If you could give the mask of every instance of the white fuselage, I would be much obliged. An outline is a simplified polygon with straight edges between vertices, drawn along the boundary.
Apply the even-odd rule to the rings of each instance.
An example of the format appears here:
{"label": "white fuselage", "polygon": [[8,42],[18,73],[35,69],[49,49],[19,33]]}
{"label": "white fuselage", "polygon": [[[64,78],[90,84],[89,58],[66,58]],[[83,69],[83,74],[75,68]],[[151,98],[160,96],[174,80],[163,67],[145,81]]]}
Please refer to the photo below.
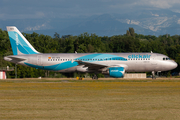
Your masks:
{"label": "white fuselage", "polygon": [[[166,55],[155,53],[50,53],[48,54],[35,54],[23,55],[19,55],[8,56],[4,58],[5,60],[13,62],[18,64],[25,65],[36,68],[55,71],[60,72],[72,72],[76,71],[85,72],[93,72],[93,69],[89,71],[88,67],[84,66],[83,64],[79,64],[79,61],[85,62],[91,64],[96,64],[109,67],[115,66],[119,66],[124,67],[125,71],[128,72],[140,72],[161,71],[167,71],[173,69],[177,67],[177,63],[172,60],[169,59]],[[17,58],[25,59],[24,60],[20,60],[10,59],[14,56]],[[95,70],[94,68],[94,71],[102,71],[100,70]]]}

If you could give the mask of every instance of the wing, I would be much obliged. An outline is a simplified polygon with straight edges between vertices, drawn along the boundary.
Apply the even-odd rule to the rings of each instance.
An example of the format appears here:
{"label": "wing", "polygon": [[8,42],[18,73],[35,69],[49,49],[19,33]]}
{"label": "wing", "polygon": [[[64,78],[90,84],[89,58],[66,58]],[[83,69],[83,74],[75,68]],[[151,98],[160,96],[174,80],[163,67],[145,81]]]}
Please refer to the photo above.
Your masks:
{"label": "wing", "polygon": [[84,65],[84,67],[88,67],[88,70],[92,70],[97,71],[105,69],[106,70],[111,67],[124,67],[124,69],[128,69],[128,66],[124,64],[120,64],[110,65],[97,63],[91,62],[79,61],[75,61],[78,62],[79,65]]}
{"label": "wing", "polygon": [[78,62],[79,65],[84,65],[84,67],[88,67],[88,70],[98,70],[109,66],[105,64],[102,64],[91,62],[77,61],[75,62]]}

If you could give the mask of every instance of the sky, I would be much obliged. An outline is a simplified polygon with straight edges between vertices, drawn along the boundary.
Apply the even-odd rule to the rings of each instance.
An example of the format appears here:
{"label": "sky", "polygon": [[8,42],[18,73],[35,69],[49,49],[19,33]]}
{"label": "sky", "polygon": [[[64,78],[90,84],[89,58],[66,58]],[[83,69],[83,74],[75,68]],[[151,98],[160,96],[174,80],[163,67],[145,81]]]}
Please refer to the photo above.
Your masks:
{"label": "sky", "polygon": [[164,9],[168,9],[172,11],[180,13],[180,0],[0,0],[0,19],[2,20],[15,19],[34,19],[45,18],[43,19],[50,18],[69,18],[82,16],[86,16],[99,15],[109,13],[115,13],[122,14],[130,12],[137,10],[149,10]]}

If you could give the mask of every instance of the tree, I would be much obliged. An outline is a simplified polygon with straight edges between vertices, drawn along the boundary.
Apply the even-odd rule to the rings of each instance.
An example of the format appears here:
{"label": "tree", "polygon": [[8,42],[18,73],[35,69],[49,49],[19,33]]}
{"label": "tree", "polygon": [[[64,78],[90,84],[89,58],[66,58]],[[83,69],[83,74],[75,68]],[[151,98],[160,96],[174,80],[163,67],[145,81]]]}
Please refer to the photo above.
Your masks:
{"label": "tree", "polygon": [[127,30],[126,33],[127,36],[131,36],[130,32]]}
{"label": "tree", "polygon": [[135,32],[133,28],[129,28],[130,35],[133,37],[135,37]]}
{"label": "tree", "polygon": [[56,32],[55,31],[54,37],[55,39],[59,39],[60,37],[60,35]]}

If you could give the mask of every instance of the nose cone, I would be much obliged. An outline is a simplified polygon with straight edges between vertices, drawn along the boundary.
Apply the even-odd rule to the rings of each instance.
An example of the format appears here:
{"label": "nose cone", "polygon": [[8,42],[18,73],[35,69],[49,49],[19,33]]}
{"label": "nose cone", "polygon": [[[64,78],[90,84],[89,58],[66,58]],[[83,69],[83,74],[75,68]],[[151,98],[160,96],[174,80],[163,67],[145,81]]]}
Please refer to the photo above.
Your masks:
{"label": "nose cone", "polygon": [[169,65],[169,66],[171,69],[175,69],[178,65],[176,62],[172,61]]}
{"label": "nose cone", "polygon": [[161,61],[160,63],[162,66],[162,70],[159,71],[168,71],[174,69],[178,66],[177,63],[171,60],[164,60],[166,61]]}

